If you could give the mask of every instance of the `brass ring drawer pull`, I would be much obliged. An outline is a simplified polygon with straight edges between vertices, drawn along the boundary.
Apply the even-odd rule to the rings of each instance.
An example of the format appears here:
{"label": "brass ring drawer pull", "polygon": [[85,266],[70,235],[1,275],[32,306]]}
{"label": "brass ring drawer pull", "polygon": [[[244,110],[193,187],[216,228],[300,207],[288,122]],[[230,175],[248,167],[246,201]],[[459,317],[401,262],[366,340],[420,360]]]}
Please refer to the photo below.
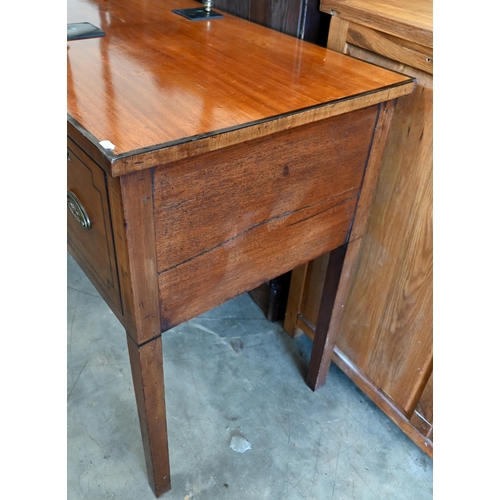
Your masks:
{"label": "brass ring drawer pull", "polygon": [[80,201],[74,193],[70,191],[67,191],[67,204],[69,209],[71,213],[77,221],[84,229],[89,230],[91,229],[92,225],[87,213]]}

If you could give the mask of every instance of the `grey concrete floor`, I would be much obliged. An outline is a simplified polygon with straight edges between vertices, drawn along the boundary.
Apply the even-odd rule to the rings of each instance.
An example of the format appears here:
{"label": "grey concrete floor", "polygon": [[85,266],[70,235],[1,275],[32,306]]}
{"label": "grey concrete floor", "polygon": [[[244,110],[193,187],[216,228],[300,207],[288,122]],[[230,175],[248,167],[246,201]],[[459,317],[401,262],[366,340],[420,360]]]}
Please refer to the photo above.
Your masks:
{"label": "grey concrete floor", "polygon": [[[433,462],[333,364],[326,385],[314,394],[303,382],[312,344],[305,336],[292,341],[278,324],[269,323],[249,295],[245,294],[163,334],[163,344],[172,490],[161,497],[167,500],[281,500],[353,500],[370,499],[425,500],[433,498]],[[67,490],[69,500],[114,498],[122,500],[155,499],[148,484],[130,371],[124,329],[72,258],[68,256],[67,318],[68,322]],[[244,438],[252,447],[242,453],[230,448],[234,436]]]}

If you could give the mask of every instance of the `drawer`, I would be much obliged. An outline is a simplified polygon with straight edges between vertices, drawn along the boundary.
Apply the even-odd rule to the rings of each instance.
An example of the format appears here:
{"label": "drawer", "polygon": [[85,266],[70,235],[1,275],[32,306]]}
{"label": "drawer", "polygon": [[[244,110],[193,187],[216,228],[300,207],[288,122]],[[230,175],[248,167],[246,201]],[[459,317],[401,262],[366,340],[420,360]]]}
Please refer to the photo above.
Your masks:
{"label": "drawer", "polygon": [[350,44],[380,55],[411,67],[416,68],[429,74],[433,74],[433,49],[409,41],[404,39],[395,37],[386,33],[350,22],[346,41]]}
{"label": "drawer", "polygon": [[88,156],[68,138],[67,161],[68,218],[67,227],[68,249],[97,289],[113,309],[117,309],[122,312],[117,266],[105,172]]}

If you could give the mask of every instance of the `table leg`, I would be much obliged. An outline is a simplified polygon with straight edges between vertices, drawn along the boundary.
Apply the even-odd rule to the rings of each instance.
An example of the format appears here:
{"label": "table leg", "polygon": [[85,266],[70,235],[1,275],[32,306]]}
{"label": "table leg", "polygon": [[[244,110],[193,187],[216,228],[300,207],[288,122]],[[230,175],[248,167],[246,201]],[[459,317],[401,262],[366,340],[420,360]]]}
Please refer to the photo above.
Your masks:
{"label": "table leg", "polygon": [[171,488],[166,415],[163,367],[162,345],[161,336],[138,346],[127,333],[128,347],[134,387],[142,437],[149,482],[152,489],[157,497]]}
{"label": "table leg", "polygon": [[330,322],[343,266],[347,245],[344,245],[330,252],[325,280],[315,332],[311,357],[306,383],[314,391],[322,387],[325,383],[330,365],[333,349],[337,335],[337,327],[330,328]]}
{"label": "table leg", "polygon": [[[356,210],[355,218],[349,239],[349,243],[332,251],[330,255],[314,338],[312,354],[306,383],[313,390],[317,390],[325,384],[330,364],[334,346],[336,342],[341,315],[347,296],[349,284],[355,271],[356,263],[376,186],[387,139],[396,104],[396,99],[381,104],[365,174]],[[340,301],[335,308],[336,301]],[[339,282],[342,275],[342,283]]]}

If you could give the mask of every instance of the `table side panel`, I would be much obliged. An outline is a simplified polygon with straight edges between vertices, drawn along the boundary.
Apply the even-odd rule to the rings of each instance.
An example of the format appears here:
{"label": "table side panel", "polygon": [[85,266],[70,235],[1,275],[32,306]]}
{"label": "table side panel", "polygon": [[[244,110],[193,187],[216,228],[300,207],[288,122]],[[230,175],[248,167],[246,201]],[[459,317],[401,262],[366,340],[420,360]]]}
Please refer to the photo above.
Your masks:
{"label": "table side panel", "polygon": [[257,140],[219,152],[205,155],[196,160],[157,168],[154,177],[155,226],[162,321],[162,328],[169,328],[285,272],[344,243],[349,233],[366,165],[378,112],[378,105],[363,110],[277,134],[264,141]]}

